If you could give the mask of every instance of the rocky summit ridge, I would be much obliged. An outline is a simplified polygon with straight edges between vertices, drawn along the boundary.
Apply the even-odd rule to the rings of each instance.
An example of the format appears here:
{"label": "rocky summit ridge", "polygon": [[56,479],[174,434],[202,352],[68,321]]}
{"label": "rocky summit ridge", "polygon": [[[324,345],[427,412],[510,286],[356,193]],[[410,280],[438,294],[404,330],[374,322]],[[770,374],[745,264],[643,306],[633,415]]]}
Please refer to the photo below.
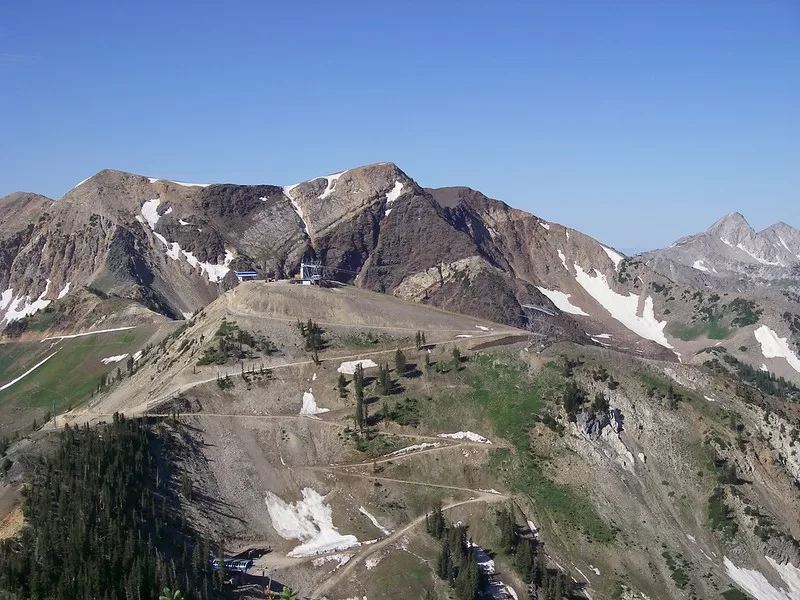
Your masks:
{"label": "rocky summit ridge", "polygon": [[[730,213],[704,233],[681,239],[672,248],[631,258],[580,232],[517,209],[467,187],[424,188],[393,163],[375,163],[289,185],[193,184],[105,169],[77,185],[57,201],[30,194],[13,194],[0,200],[0,330],[79,290],[134,300],[171,318],[186,318],[238,284],[234,271],[253,270],[263,277],[291,277],[306,256],[322,260],[328,279],[518,327],[529,323],[523,305],[543,306],[552,313],[545,326],[551,339],[565,339],[667,360],[690,360],[698,348],[685,329],[701,328],[706,308],[697,304],[695,293],[707,291],[716,276],[730,292],[746,293],[744,278],[782,277],[800,255],[800,232],[782,224],[755,233],[740,213]],[[760,310],[761,321],[746,320],[746,328],[767,323],[780,338],[794,334],[780,318],[788,309],[782,305]],[[741,328],[743,321],[730,312],[726,318]],[[741,336],[754,336],[748,328]]]}

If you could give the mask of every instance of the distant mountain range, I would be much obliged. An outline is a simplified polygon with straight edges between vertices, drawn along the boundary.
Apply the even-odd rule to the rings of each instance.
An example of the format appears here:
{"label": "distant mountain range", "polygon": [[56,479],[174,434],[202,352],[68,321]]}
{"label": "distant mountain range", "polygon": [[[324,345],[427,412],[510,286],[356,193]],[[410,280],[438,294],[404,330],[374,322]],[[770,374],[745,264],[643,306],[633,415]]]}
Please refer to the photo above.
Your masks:
{"label": "distant mountain range", "polygon": [[701,287],[710,287],[734,291],[748,291],[761,295],[800,291],[800,230],[781,222],[756,232],[740,213],[732,212],[715,223],[707,231],[682,238],[668,248],[645,253],[641,255],[653,269],[673,280]]}
{"label": "distant mountain range", "polygon": [[[288,186],[184,183],[106,169],[79,184],[58,201],[27,193],[14,193],[0,201],[0,330],[79,290],[131,299],[172,318],[186,318],[238,283],[233,270],[254,270],[263,276],[286,277],[296,273],[304,256],[321,259],[330,279],[518,327],[526,324],[525,303],[548,307],[557,314],[547,323],[552,337],[595,344],[637,354],[672,359],[691,357],[702,339],[703,323],[709,320],[741,328],[742,319],[727,308],[711,309],[694,294],[717,290],[770,299],[771,304],[758,307],[760,323],[768,323],[781,337],[796,334],[789,326],[796,307],[797,265],[800,260],[800,231],[780,223],[756,234],[737,212],[725,217],[704,233],[684,238],[669,248],[630,258],[582,233],[516,209],[466,187],[424,189],[391,162],[360,167]],[[736,329],[730,331],[731,343],[740,344]]]}

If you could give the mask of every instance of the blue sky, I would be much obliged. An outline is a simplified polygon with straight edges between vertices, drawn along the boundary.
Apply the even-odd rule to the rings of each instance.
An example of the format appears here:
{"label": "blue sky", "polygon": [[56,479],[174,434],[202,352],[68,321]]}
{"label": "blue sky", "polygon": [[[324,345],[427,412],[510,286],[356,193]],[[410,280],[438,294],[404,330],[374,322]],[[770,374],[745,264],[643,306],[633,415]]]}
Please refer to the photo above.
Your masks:
{"label": "blue sky", "polygon": [[572,226],[623,250],[664,246],[683,235],[703,229],[728,211],[741,211],[757,229],[779,220],[800,227],[800,2],[670,1],[512,2],[427,2],[133,2],[6,2],[0,25],[0,196],[21,189],[58,198],[84,178],[106,167],[186,181],[287,184],[366,163],[392,160],[423,186],[467,185],[544,218]]}

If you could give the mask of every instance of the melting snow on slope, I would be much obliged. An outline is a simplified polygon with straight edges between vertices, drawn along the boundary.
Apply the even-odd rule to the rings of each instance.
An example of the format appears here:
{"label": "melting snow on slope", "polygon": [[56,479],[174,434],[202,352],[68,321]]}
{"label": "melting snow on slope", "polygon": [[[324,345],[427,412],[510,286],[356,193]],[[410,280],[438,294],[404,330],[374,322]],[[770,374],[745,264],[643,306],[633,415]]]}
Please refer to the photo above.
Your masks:
{"label": "melting snow on slope", "polygon": [[159,181],[164,181],[186,187],[207,187],[212,184],[203,184],[183,182],[174,180],[170,180],[154,178],[148,178],[150,183],[155,183]]}
{"label": "melting snow on slope", "polygon": [[126,358],[128,355],[126,352],[125,354],[117,355],[108,357],[101,359],[101,362],[106,365],[119,362]]}
{"label": "melting snow on slope", "polygon": [[152,230],[154,229],[160,217],[157,211],[157,208],[160,203],[160,198],[155,198],[145,202],[141,208],[141,214]]}
{"label": "melting snow on slope", "polygon": [[539,225],[549,231],[550,229],[550,224],[542,221],[539,221]]}
{"label": "melting snow on slope", "polygon": [[190,223],[182,219],[179,219],[179,224],[183,226],[188,225],[190,225]]}
{"label": "melting snow on slope", "polygon": [[588,275],[579,265],[575,264],[577,282],[617,320],[640,337],[651,340],[667,348],[672,348],[663,332],[668,321],[658,321],[655,317],[652,296],[647,296],[644,303],[644,308],[642,316],[637,315],[638,310],[639,298],[636,294],[631,293],[627,296],[619,294],[611,289],[607,281],[606,275],[595,271],[595,276]]}
{"label": "melting snow on slope", "polygon": [[290,557],[306,557],[328,552],[343,550],[358,545],[358,539],[353,535],[341,535],[332,523],[332,508],[324,503],[325,498],[311,488],[303,488],[302,493],[303,498],[294,503],[287,503],[269,490],[266,494],[265,502],[274,530],[284,539],[296,539],[303,542],[286,555]]}
{"label": "melting snow on slope", "polygon": [[753,253],[746,248],[743,244],[740,243],[735,247],[741,250],[760,263],[765,265],[776,266],[781,266],[781,261],[775,262],[771,262]]}
{"label": "melting snow on slope", "polygon": [[329,562],[336,562],[338,563],[334,570],[338,569],[339,567],[343,566],[349,562],[353,555],[344,553],[342,554],[333,554],[317,558],[312,561],[312,565],[315,567],[319,567]]}
{"label": "melting snow on slope", "polygon": [[769,367],[768,369],[767,365],[762,363],[760,370],[765,372],[769,372]]}
{"label": "melting snow on slope", "polygon": [[57,297],[57,299],[61,299],[63,298],[69,293],[71,284],[69,281],[65,286],[59,293]]}
{"label": "melting snow on slope", "polygon": [[81,333],[50,337],[46,337],[39,342],[41,343],[52,340],[57,340],[61,341],[67,339],[71,339],[93,335],[133,329],[137,326],[127,326],[108,329],[98,330]]}
{"label": "melting snow on slope", "polygon": [[4,310],[11,302],[13,298],[13,289],[9,288],[0,294],[0,310]]}
{"label": "melting snow on slope", "polygon": [[619,263],[623,260],[623,256],[611,249],[601,245],[601,247],[608,256],[612,261],[614,265],[615,269],[618,269]]}
{"label": "melting snow on slope", "polygon": [[375,362],[370,359],[361,359],[363,360],[349,361],[343,362],[337,370],[337,371],[341,373],[353,375],[355,372],[358,365],[365,369],[378,366]]}
{"label": "melting snow on slope", "polygon": [[386,196],[386,205],[385,216],[389,215],[392,209],[392,205],[399,197],[402,193],[403,185],[400,181],[396,181],[392,190],[389,191]]}
{"label": "melting snow on slope", "polygon": [[[35,301],[31,302],[30,296],[13,298],[10,302],[6,300],[6,295],[9,290],[3,293],[2,304],[1,308],[8,304],[8,308],[4,320],[9,323],[31,315],[47,307],[51,301],[43,299],[48,293],[51,280],[46,278],[46,285],[45,289]],[[24,300],[24,305],[20,306]]]}
{"label": "melting snow on slope", "polygon": [[742,588],[758,600],[795,600],[800,597],[800,570],[789,563],[782,565],[770,557],[766,557],[768,561],[779,574],[786,585],[779,588],[774,586],[762,573],[757,570],[736,567],[728,557],[724,557],[724,564],[727,574]]}
{"label": "melting snow on slope", "polygon": [[370,520],[373,525],[385,535],[390,535],[391,532],[379,524],[376,518],[371,514],[362,506],[360,506],[359,511]]}
{"label": "melting snow on slope", "polygon": [[765,358],[785,358],[791,367],[800,373],[800,359],[796,356],[787,343],[787,338],[779,338],[776,333],[765,325],[763,325],[754,332],[755,337],[760,344],[762,353]]}
{"label": "melting snow on slope", "polygon": [[695,260],[692,266],[693,268],[704,272],[708,272],[709,270],[708,268],[704,266],[703,262],[702,258],[701,260]]}
{"label": "melting snow on slope", "polygon": [[341,172],[332,175],[326,176],[327,184],[326,188],[323,192],[318,198],[322,200],[325,199],[333,193],[337,180],[346,172]]}
{"label": "melting snow on slope", "polygon": [[590,316],[580,308],[574,305],[570,301],[571,295],[557,290],[549,290],[543,287],[537,286],[537,289],[551,300],[558,309],[566,313],[578,315]]}
{"label": "melting snow on slope", "polygon": [[49,360],[59,351],[57,350],[35,365],[30,369],[15,379],[1,386],[0,387],[0,392],[12,386],[30,374]]}
{"label": "melting snow on slope", "polygon": [[438,443],[422,443],[420,444],[412,445],[392,452],[383,456],[388,457],[397,456],[406,454],[412,452],[429,448],[435,448],[441,445]]}
{"label": "melting snow on slope", "polygon": [[566,270],[569,270],[566,262],[566,258],[562,250],[558,249],[558,255],[562,263],[562,264]]}
{"label": "melting snow on slope", "polygon": [[317,404],[311,389],[306,392],[304,392],[303,397],[302,407],[299,414],[302,415],[309,415],[311,416],[328,412],[331,409],[325,408],[320,408]]}
{"label": "melting snow on slope", "polygon": [[437,438],[438,437],[442,438],[459,439],[464,439],[475,442],[487,444],[492,444],[492,442],[483,436],[477,434],[470,431],[461,431],[456,433],[444,434],[438,434]]}
{"label": "melting snow on slope", "polygon": [[298,217],[302,223],[304,232],[308,235],[309,229],[308,222],[306,221],[303,210],[297,202],[290,198],[290,201]]}

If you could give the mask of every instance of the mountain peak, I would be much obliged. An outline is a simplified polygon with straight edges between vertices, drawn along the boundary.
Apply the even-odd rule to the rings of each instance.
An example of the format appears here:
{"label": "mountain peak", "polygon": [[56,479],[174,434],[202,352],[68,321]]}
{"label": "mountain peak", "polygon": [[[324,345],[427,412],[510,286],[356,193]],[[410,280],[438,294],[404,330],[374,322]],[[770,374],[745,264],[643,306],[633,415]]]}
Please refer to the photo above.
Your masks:
{"label": "mountain peak", "polygon": [[740,242],[746,237],[754,233],[753,229],[742,214],[738,212],[731,212],[726,215],[714,223],[707,231],[708,234],[721,238],[726,243],[734,245]]}

